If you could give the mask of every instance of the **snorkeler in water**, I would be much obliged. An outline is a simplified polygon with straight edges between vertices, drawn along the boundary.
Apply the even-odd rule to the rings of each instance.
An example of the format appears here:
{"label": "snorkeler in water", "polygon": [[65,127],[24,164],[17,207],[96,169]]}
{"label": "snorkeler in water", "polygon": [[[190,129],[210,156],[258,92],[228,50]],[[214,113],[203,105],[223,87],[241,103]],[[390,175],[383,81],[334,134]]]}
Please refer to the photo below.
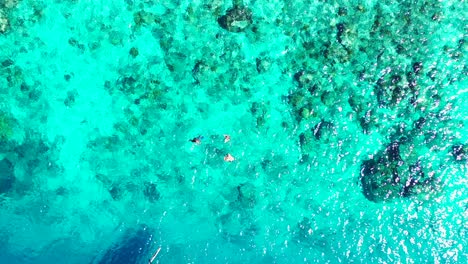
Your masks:
{"label": "snorkeler in water", "polygon": [[189,140],[189,141],[198,145],[200,145],[203,138],[204,137],[200,135],[194,138]]}

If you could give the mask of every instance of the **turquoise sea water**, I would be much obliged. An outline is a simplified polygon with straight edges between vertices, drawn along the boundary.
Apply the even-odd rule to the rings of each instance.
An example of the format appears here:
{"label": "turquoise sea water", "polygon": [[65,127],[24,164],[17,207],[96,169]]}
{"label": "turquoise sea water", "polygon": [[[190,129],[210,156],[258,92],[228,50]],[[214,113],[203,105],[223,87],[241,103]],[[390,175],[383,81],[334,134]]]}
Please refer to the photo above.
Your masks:
{"label": "turquoise sea water", "polygon": [[[281,1],[251,0],[223,1],[141,0],[109,1],[64,0],[60,1],[0,0],[0,263],[146,263],[160,247],[155,263],[467,263],[468,189],[468,4],[464,1]],[[223,159],[228,152],[235,159],[231,163]],[[200,144],[191,141],[201,135]],[[231,135],[225,144],[224,135]]]}

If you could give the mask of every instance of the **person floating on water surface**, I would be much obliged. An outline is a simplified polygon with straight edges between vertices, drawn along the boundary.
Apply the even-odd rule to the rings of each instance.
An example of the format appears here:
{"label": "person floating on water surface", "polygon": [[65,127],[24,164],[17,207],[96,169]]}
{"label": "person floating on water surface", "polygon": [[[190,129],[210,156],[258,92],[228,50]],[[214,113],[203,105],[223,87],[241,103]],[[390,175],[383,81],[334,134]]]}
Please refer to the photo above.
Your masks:
{"label": "person floating on water surface", "polygon": [[[191,142],[197,144],[195,145],[200,145],[203,138],[203,137],[204,136],[200,135],[194,138],[189,140]],[[224,157],[224,161],[229,162],[233,162],[235,159],[231,154],[227,153]],[[224,134],[224,143],[226,143],[230,141],[230,135],[226,134]]]}
{"label": "person floating on water surface", "polygon": [[228,153],[228,155],[227,153],[224,157],[224,161],[229,162],[233,162],[235,159],[232,155]]}
{"label": "person floating on water surface", "polygon": [[189,141],[198,145],[202,144],[201,143],[202,138],[203,140],[203,136],[200,135],[194,138],[189,140]]}
{"label": "person floating on water surface", "polygon": [[[194,138],[189,140],[189,141],[198,145],[202,143],[201,142],[204,137],[201,135],[198,136]],[[228,143],[231,139],[230,135],[226,134],[222,135],[224,136],[224,143]]]}

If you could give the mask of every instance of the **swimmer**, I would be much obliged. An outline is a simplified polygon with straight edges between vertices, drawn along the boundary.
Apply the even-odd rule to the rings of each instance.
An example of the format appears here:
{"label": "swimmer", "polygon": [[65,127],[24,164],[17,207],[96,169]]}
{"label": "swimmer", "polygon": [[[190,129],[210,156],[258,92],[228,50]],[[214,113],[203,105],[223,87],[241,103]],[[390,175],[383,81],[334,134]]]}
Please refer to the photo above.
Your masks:
{"label": "swimmer", "polygon": [[194,138],[189,140],[189,141],[198,145],[202,144],[201,143],[202,138],[203,140],[203,136],[200,135]]}
{"label": "swimmer", "polygon": [[227,153],[224,157],[224,161],[229,162],[233,162],[235,159],[232,155],[228,153],[228,155]]}
{"label": "swimmer", "polygon": [[225,143],[229,142],[231,138],[230,139],[230,135],[225,134],[224,137],[224,143]]}

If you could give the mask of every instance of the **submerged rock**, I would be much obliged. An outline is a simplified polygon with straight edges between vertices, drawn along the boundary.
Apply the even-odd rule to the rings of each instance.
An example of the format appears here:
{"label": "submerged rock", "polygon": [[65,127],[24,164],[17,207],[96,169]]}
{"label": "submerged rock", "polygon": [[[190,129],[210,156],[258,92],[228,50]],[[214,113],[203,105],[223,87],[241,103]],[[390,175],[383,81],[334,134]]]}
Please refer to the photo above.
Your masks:
{"label": "submerged rock", "polygon": [[295,108],[299,108],[305,104],[307,102],[305,94],[300,90],[297,91],[293,93],[288,96],[288,102]]}
{"label": "submerged rock", "polygon": [[231,32],[236,32],[236,33],[244,31],[248,26],[252,24],[253,20],[252,19],[252,12],[249,8],[242,6],[235,6],[232,8],[227,10],[225,15],[221,16],[218,20],[218,24],[223,28]]}
{"label": "submerged rock", "polygon": [[313,132],[310,130],[308,130],[300,134],[299,138],[299,142],[301,147],[304,147],[311,143],[314,136]]}
{"label": "submerged rock", "polygon": [[392,199],[399,196],[401,188],[400,183],[400,176],[398,172],[398,168],[402,163],[399,148],[399,142],[393,142],[386,147],[385,151],[372,159],[364,161],[361,165],[361,175],[360,179],[364,196],[371,201],[378,202]]}
{"label": "submerged rock", "polygon": [[373,110],[367,110],[364,115],[359,118],[359,123],[362,129],[364,134],[370,134],[371,130],[377,123],[376,116],[375,118],[374,114]]}
{"label": "submerged rock", "polygon": [[399,180],[398,174],[395,168],[391,168],[383,166],[381,160],[370,159],[363,162],[361,166],[361,175],[360,179],[363,193],[366,198],[371,201],[375,202],[379,202],[391,199],[397,197],[399,193],[400,187],[396,184]]}
{"label": "submerged rock", "polygon": [[242,208],[253,208],[256,204],[257,200],[256,195],[256,190],[254,185],[250,183],[244,183],[246,184],[241,184],[237,187],[238,197],[237,199],[240,204]]}
{"label": "submerged rock", "polygon": [[160,196],[161,196],[159,191],[157,189],[157,185],[154,183],[147,182],[145,185],[144,192],[143,192],[145,197],[151,202],[155,202],[155,201],[159,200]]}
{"label": "submerged rock", "polygon": [[466,155],[467,149],[466,151],[466,146],[462,145],[453,145],[452,148],[451,153],[455,160],[459,161],[464,159],[465,157],[466,159]]}
{"label": "submerged rock", "polygon": [[270,59],[267,57],[264,57],[260,58],[256,58],[256,68],[258,73],[262,73],[266,72],[270,69],[271,65]]}
{"label": "submerged rock", "polygon": [[346,29],[346,25],[343,23],[339,23],[336,25],[337,31],[336,38],[338,42],[338,43],[342,43],[342,36]]}
{"label": "submerged rock", "polygon": [[130,55],[134,58],[136,58],[139,54],[139,52],[137,48],[133,47],[132,47],[129,52]]}
{"label": "submerged rock", "polygon": [[399,166],[402,161],[400,154],[400,143],[397,141],[393,142],[386,148],[385,154],[388,161],[393,162],[398,162]]}
{"label": "submerged rock", "polygon": [[414,127],[417,129],[422,129],[424,125],[425,125],[427,121],[426,118],[422,117],[419,118],[419,119],[414,122]]}
{"label": "submerged rock", "polygon": [[137,12],[133,14],[135,24],[138,26],[139,26],[152,23],[155,22],[156,17],[157,16],[152,13],[142,10]]}
{"label": "submerged rock", "polygon": [[111,196],[113,200],[117,200],[121,199],[123,195],[123,191],[121,187],[117,185],[114,185],[108,189],[109,193]]}
{"label": "submerged rock", "polygon": [[341,16],[346,16],[348,13],[348,11],[346,7],[339,7],[338,11],[338,15]]}
{"label": "submerged rock", "polygon": [[382,77],[377,80],[375,88],[375,93],[380,107],[388,107],[393,108],[397,107],[403,103],[409,103],[415,105],[419,94],[418,78],[421,78],[418,76],[421,72],[421,64],[416,63],[412,66],[414,71],[404,73],[402,72],[397,72],[392,75],[387,74],[387,75]]}
{"label": "submerged rock", "polygon": [[304,218],[297,224],[298,232],[298,239],[302,241],[304,241],[311,237],[313,228],[312,224],[310,219],[306,217],[302,217]]}
{"label": "submerged rock", "polygon": [[336,104],[339,99],[336,94],[337,93],[333,92],[326,91],[322,93],[321,98],[321,102],[325,105],[329,107],[330,107]]}
{"label": "submerged rock", "polygon": [[10,9],[11,9],[17,6],[20,0],[4,0],[3,3],[2,3],[5,8]]}
{"label": "submerged rock", "polygon": [[294,74],[294,79],[297,83],[300,88],[302,87],[306,87],[307,88],[310,86],[314,85],[314,81],[315,77],[313,72],[302,70]]}
{"label": "submerged rock", "polygon": [[77,95],[78,97],[78,92],[76,90],[72,90],[67,92],[67,96],[64,101],[65,106],[69,107],[73,106],[76,100]]}
{"label": "submerged rock", "polygon": [[2,67],[6,67],[5,68],[10,66],[14,64],[14,61],[10,59],[7,59],[5,60],[1,63]]}
{"label": "submerged rock", "polygon": [[0,161],[0,194],[8,192],[12,188],[15,181],[14,168],[13,164],[7,159],[5,158],[1,160]]}
{"label": "submerged rock", "polygon": [[304,119],[308,119],[311,115],[311,111],[307,108],[306,109],[305,107],[301,109],[300,112],[302,118]]}
{"label": "submerged rock", "polygon": [[416,75],[417,74],[421,71],[423,66],[422,63],[423,62],[416,62],[412,64],[413,71]]}
{"label": "submerged rock", "polygon": [[102,257],[97,263],[102,264],[130,263],[142,263],[147,262],[147,259],[150,254],[152,237],[152,230],[147,227],[142,226],[137,230],[128,230],[122,239],[117,243],[116,243],[109,249],[106,252]]}
{"label": "submerged rock", "polygon": [[314,127],[312,131],[313,131],[313,134],[317,140],[320,140],[322,137],[327,139],[331,137],[335,132],[333,128],[333,124],[330,122],[321,120],[318,124],[317,123]]}
{"label": "submerged rock", "polygon": [[317,220],[313,218],[311,219],[307,217],[303,217],[301,221],[297,223],[297,225],[294,231],[294,237],[293,242],[303,246],[318,248],[322,248],[329,247],[329,245],[332,233],[329,233],[327,230],[319,229],[317,225]]}
{"label": "submerged rock", "polygon": [[12,130],[10,118],[7,117],[5,113],[0,112],[0,142],[5,141],[6,141],[11,137],[13,132]]}

